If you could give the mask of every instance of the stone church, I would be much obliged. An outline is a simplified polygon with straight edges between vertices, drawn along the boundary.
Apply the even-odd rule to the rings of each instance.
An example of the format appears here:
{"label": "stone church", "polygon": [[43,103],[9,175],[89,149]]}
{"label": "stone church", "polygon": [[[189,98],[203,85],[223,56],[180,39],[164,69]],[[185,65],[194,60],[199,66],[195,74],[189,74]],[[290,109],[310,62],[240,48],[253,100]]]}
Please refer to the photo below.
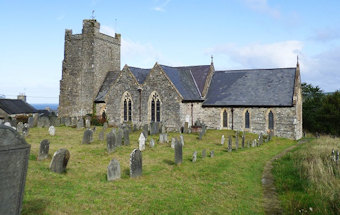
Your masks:
{"label": "stone church", "polygon": [[259,69],[243,70],[229,70],[215,71],[213,62],[209,65],[187,66],[172,67],[156,63],[152,68],[147,69],[134,67],[126,65],[120,70],[120,57],[121,35],[117,34],[113,37],[100,33],[100,25],[95,19],[83,20],[82,34],[73,34],[71,30],[66,30],[65,35],[64,59],[62,69],[62,78],[60,82],[59,111],[59,117],[82,117],[88,114],[102,115],[104,111],[110,125],[117,125],[124,123],[130,123],[140,125],[147,124],[154,121],[163,123],[170,130],[177,130],[187,122],[190,126],[199,120],[212,129],[229,129],[259,133],[273,132],[277,136],[300,140],[302,136],[302,106],[300,72],[299,63],[296,67],[290,68]]}

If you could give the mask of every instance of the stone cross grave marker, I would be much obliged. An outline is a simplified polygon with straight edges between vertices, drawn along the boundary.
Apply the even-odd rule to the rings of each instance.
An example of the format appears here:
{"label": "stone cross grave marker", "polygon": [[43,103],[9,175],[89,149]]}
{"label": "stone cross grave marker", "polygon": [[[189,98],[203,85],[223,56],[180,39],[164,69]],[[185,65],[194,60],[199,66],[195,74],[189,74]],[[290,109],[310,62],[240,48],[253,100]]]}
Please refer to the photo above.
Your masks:
{"label": "stone cross grave marker", "polygon": [[[138,149],[134,149],[130,155],[130,177],[134,178],[142,175],[142,152]],[[144,138],[144,135],[143,136]]]}
{"label": "stone cross grave marker", "polygon": [[118,160],[114,159],[112,159],[109,164],[107,168],[107,180],[110,181],[120,179],[121,175],[121,173],[120,164]]}
{"label": "stone cross grave marker", "polygon": [[192,158],[192,162],[196,162],[197,160],[197,151],[194,151]]}
{"label": "stone cross grave marker", "polygon": [[84,131],[83,140],[82,139],[82,144],[90,144],[93,140],[93,131],[89,129],[88,129]]}
{"label": "stone cross grave marker", "polygon": [[182,150],[183,146],[176,138],[175,145],[175,164],[181,164],[183,159],[183,157]]}
{"label": "stone cross grave marker", "polygon": [[50,136],[55,136],[55,134],[56,130],[54,126],[50,126],[48,130]]}
{"label": "stone cross grave marker", "polygon": [[107,145],[107,149],[108,153],[110,153],[114,151],[117,146],[116,141],[116,134],[113,132],[109,132],[106,137]]}
{"label": "stone cross grave marker", "polygon": [[50,142],[46,139],[45,139],[41,141],[40,144],[39,154],[37,160],[43,160],[48,158],[49,148]]}
{"label": "stone cross grave marker", "polygon": [[145,144],[146,138],[145,138],[143,133],[141,133],[138,140],[139,140],[139,150],[141,151],[145,150]]}
{"label": "stone cross grave marker", "polygon": [[70,158],[70,154],[68,150],[63,148],[55,152],[51,161],[50,166],[50,170],[57,173],[62,173],[66,172],[66,168],[69,160]]}

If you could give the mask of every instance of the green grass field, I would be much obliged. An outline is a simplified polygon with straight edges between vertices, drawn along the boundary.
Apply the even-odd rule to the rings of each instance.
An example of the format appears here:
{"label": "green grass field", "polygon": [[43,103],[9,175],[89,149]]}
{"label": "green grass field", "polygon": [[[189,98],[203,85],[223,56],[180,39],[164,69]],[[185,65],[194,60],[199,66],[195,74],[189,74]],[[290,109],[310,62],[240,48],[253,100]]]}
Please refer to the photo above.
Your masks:
{"label": "green grass field", "polygon": [[[202,140],[197,140],[198,134],[184,134],[185,145],[183,149],[183,163],[178,166],[174,165],[174,151],[169,144],[156,144],[155,148],[149,148],[147,143],[146,150],[142,152],[143,156],[143,176],[135,179],[129,178],[129,164],[130,154],[134,148],[138,148],[137,138],[141,132],[135,132],[130,135],[130,145],[118,148],[114,153],[108,154],[106,150],[106,141],[98,141],[99,127],[94,135],[94,142],[89,145],[82,145],[81,141],[84,130],[62,127],[56,127],[56,136],[50,137],[46,128],[34,128],[30,130],[30,135],[26,140],[31,146],[31,152],[26,182],[22,214],[263,214],[263,198],[261,180],[264,164],[273,156],[297,142],[281,138],[276,138],[260,147],[240,149],[236,152],[228,153],[227,149],[228,135],[234,135],[234,131],[218,130],[208,130]],[[50,155],[60,148],[67,148],[71,155],[66,174],[57,174],[49,171],[50,158],[44,161],[36,161],[39,151],[39,142],[44,139],[50,139]],[[112,157],[120,161],[122,176],[120,180],[108,182],[106,178],[107,167]],[[215,153],[215,157],[200,158],[203,149],[207,149],[207,155],[212,149]],[[198,153],[198,159],[196,163],[191,162],[192,155],[195,149]],[[246,134],[246,141],[255,139],[258,135]],[[224,147],[219,143],[223,133],[226,138]],[[169,133],[169,141],[173,137],[179,137],[179,133]]]}
{"label": "green grass field", "polygon": [[334,139],[323,135],[320,139],[313,139],[309,142],[304,143],[273,163],[273,173],[277,189],[281,203],[286,214],[340,214],[340,162],[338,165],[332,160],[331,155],[332,148],[340,150],[340,142],[339,138]]}

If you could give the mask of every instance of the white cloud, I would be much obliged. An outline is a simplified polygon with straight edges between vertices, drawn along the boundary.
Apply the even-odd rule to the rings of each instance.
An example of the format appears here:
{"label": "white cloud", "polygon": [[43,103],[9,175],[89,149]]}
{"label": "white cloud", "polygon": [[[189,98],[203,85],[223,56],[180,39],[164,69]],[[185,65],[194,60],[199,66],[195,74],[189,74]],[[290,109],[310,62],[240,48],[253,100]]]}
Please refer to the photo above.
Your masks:
{"label": "white cloud", "polygon": [[310,39],[321,42],[327,42],[329,41],[340,40],[340,28],[325,28],[321,29],[315,30],[313,34]]}
{"label": "white cloud", "polygon": [[268,14],[273,17],[276,18],[280,18],[280,11],[270,6],[269,5],[267,0],[242,0],[245,4],[246,6],[255,11],[263,13]]}
{"label": "white cloud", "polygon": [[160,4],[155,7],[151,9],[155,10],[153,11],[163,12],[165,11],[165,7],[167,6],[170,1],[171,0],[164,0],[160,1],[155,1]]}

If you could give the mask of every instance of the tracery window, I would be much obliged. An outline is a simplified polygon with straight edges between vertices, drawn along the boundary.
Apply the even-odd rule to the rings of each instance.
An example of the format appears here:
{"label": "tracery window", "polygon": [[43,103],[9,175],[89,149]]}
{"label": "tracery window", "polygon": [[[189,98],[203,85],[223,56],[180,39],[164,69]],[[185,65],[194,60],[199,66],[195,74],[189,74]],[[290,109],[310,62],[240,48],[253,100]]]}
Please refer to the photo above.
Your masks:
{"label": "tracery window", "polygon": [[228,114],[226,110],[224,110],[223,113],[223,127],[227,127],[228,125]]}
{"label": "tracery window", "polygon": [[268,114],[268,129],[274,129],[274,116],[272,111],[271,110]]}
{"label": "tracery window", "polygon": [[160,122],[161,118],[161,113],[160,115],[161,111],[160,112],[161,108],[161,102],[157,93],[153,93],[151,96],[151,121],[153,122],[157,121],[155,122]]}
{"label": "tracery window", "polygon": [[123,99],[123,119],[125,122],[128,121],[132,121],[132,101],[131,96],[127,91],[125,94],[124,92]]}
{"label": "tracery window", "polygon": [[250,117],[248,109],[245,113],[245,128],[250,128]]}

